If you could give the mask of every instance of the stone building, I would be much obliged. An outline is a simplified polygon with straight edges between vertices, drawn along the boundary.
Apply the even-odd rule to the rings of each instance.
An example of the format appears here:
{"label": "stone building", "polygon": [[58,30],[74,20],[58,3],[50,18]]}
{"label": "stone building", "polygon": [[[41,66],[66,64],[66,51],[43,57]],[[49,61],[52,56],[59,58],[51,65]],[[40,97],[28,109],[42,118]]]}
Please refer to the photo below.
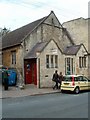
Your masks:
{"label": "stone building", "polygon": [[[90,19],[88,18],[89,19],[85,19],[81,17],[82,18],[75,19],[70,21],[66,21],[68,22],[63,23],[63,27],[66,28],[73,40],[75,44],[81,44],[79,43],[83,44],[84,44],[84,45],[87,50],[88,54],[87,53],[88,58],[87,58],[88,60],[87,63],[88,61],[87,65],[88,71],[87,69],[88,74],[87,72],[89,78],[90,76],[90,61],[89,63],[90,59],[90,41],[89,32],[90,28],[89,30],[90,25],[89,21],[90,23]],[[83,56],[86,56],[86,53],[83,52]]]}
{"label": "stone building", "polygon": [[[51,13],[47,16],[33,22],[29,24],[15,30],[3,37],[2,48],[3,46],[3,65],[8,67],[15,68],[21,73],[23,81],[26,84],[34,84],[38,86],[36,87],[51,87],[53,84],[51,80],[52,79],[52,75],[56,69],[58,72],[62,71],[64,75],[65,74],[82,74],[87,75],[87,67],[88,61],[87,57],[88,52],[85,45],[80,43],[76,43],[75,45],[75,40],[73,40],[69,33],[61,24],[56,16],[52,10]],[[86,56],[83,56],[83,51],[84,53]],[[81,62],[83,58],[83,65]],[[80,71],[80,72],[77,71],[81,70]]]}

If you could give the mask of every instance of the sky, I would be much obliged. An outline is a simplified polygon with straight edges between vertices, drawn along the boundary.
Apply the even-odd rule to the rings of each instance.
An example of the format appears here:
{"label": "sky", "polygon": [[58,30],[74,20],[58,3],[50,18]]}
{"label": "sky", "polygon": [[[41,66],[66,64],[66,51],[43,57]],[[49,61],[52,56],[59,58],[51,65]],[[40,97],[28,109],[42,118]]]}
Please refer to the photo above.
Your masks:
{"label": "sky", "polygon": [[50,14],[50,13],[52,9],[59,20],[61,24],[64,22],[74,19],[81,18],[79,17],[88,18],[88,4],[89,0],[0,0],[0,28],[4,28],[5,27],[11,31],[23,26],[36,20],[46,16]]}

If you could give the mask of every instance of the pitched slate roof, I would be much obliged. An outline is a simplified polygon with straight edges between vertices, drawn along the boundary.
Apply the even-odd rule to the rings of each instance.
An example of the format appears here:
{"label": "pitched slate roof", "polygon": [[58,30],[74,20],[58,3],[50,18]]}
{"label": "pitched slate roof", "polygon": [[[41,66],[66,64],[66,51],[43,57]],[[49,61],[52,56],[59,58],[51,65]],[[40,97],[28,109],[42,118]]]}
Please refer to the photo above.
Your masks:
{"label": "pitched slate roof", "polygon": [[76,55],[82,44],[78,45],[75,45],[66,47],[63,53],[66,55]]}
{"label": "pitched slate roof", "polygon": [[25,57],[25,59],[36,58],[37,57],[36,54],[38,52],[42,52],[42,51],[48,43],[49,42],[39,42],[41,43],[37,43],[32,49]]}
{"label": "pitched slate roof", "polygon": [[26,25],[11,32],[5,36],[3,37],[2,42],[2,47],[3,49],[9,47],[20,44],[25,37],[30,33],[37,27],[38,27],[39,23],[40,25],[46,17],[44,17],[31,23]]}
{"label": "pitched slate roof", "polygon": [[53,40],[57,47],[61,52],[62,53],[63,53],[56,42],[52,39],[50,40],[48,41],[39,42],[30,50],[32,51],[29,51],[25,57],[24,58],[24,59],[37,58],[37,57],[36,53],[39,52],[40,54],[49,43],[50,41]]}
{"label": "pitched slate roof", "polygon": [[[11,32],[4,36],[2,40],[2,49],[6,49],[10,47],[12,47],[16,45],[20,45],[23,40],[35,29],[45,21],[50,15],[52,12],[54,15],[54,13],[52,10],[51,12],[48,16],[42,18],[31,23],[26,25]],[[61,27],[71,42],[73,44],[74,44],[73,41],[70,36],[68,32],[67,34],[67,31],[64,29],[63,28],[61,24],[60,23]]]}

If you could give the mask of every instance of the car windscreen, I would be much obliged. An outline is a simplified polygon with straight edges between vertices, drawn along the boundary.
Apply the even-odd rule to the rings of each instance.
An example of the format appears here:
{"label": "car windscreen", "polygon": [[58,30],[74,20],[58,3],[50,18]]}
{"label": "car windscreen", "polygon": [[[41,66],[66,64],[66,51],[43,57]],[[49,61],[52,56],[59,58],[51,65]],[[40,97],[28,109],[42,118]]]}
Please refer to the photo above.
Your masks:
{"label": "car windscreen", "polygon": [[64,81],[72,81],[72,77],[70,76],[64,76]]}

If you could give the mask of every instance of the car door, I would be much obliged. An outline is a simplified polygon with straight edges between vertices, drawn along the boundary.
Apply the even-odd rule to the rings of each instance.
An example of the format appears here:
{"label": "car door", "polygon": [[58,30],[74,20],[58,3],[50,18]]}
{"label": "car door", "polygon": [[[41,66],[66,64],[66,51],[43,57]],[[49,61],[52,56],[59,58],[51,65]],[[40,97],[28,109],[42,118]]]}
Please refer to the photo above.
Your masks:
{"label": "car door", "polygon": [[80,88],[80,90],[86,90],[88,86],[87,84],[87,80],[82,76],[79,76],[78,79],[78,85]]}
{"label": "car door", "polygon": [[84,75],[83,78],[83,83],[84,81],[83,85],[84,83],[84,89],[87,90],[89,89],[89,83],[88,85],[89,81],[88,83],[88,77],[87,79]]}
{"label": "car door", "polygon": [[90,88],[90,81],[87,77],[83,77],[83,81],[85,82],[86,86],[86,90],[89,90]]}

